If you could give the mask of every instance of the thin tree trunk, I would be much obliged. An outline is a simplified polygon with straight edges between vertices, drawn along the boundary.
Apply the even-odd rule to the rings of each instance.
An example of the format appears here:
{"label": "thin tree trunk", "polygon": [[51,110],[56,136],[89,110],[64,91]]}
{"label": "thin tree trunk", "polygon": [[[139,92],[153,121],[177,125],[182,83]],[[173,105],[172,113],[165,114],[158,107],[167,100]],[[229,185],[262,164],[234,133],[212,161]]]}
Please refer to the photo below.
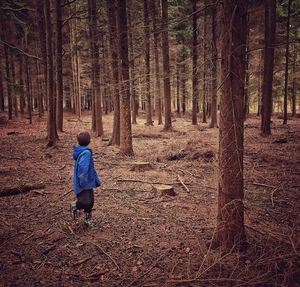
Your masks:
{"label": "thin tree trunk", "polygon": [[272,102],[272,87],[273,79],[274,57],[275,31],[276,31],[276,0],[265,0],[265,37],[264,60],[264,75],[263,82],[262,105],[262,114],[261,129],[262,135],[266,136],[271,134],[271,124]]}
{"label": "thin tree trunk", "polygon": [[4,93],[3,83],[2,68],[2,62],[0,58],[0,110],[1,112],[5,111]]}
{"label": "thin tree trunk", "polygon": [[91,38],[90,44],[91,42],[92,68],[92,87],[94,92],[95,98],[96,125],[96,132],[95,130],[97,136],[102,136],[103,134],[102,112],[101,99],[100,76],[99,52],[99,48],[97,38],[97,13],[96,0],[88,0],[89,6],[89,17],[90,21],[89,26]]}
{"label": "thin tree trunk", "polygon": [[177,53],[176,70],[176,109],[177,115],[180,115],[181,111],[180,102],[180,63],[179,65],[180,60],[179,56],[179,52]]}
{"label": "thin tree trunk", "polygon": [[295,117],[296,115],[296,95],[297,97],[296,90],[296,70],[297,52],[296,43],[294,43],[294,47],[293,64],[293,73],[292,90],[292,116]]}
{"label": "thin tree trunk", "polygon": [[20,92],[20,112],[23,116],[24,113],[25,107],[25,90],[24,77],[25,79],[24,72],[24,60],[22,55],[20,55],[19,60],[19,74]]}
{"label": "thin tree trunk", "polygon": [[168,27],[168,1],[166,0],[161,0],[162,10],[162,41],[163,63],[163,67],[164,89],[164,103],[165,117],[165,121],[164,130],[168,130],[172,129],[171,110],[171,100],[170,77],[169,50]]}
{"label": "thin tree trunk", "polygon": [[159,51],[158,49],[160,41],[160,33],[158,30],[158,24],[160,20],[160,18],[158,15],[158,9],[157,0],[152,1],[152,6],[153,14],[152,12],[153,21],[154,47],[155,67],[156,90],[156,110],[158,121],[158,125],[162,125],[162,116],[161,97],[161,89],[160,74],[159,55]]}
{"label": "thin tree trunk", "polygon": [[113,126],[113,130],[111,138],[109,142],[110,145],[120,145],[120,106],[119,75],[118,64],[119,60],[118,51],[118,46],[117,25],[117,21],[115,12],[116,10],[116,4],[115,0],[106,0],[107,11],[109,27],[109,39],[111,55],[111,65],[113,77],[113,97],[114,113]]}
{"label": "thin tree trunk", "polygon": [[217,126],[217,55],[218,57],[216,38],[217,38],[216,33],[216,16],[217,12],[216,9],[217,9],[214,5],[211,9],[212,17],[212,26],[211,24],[212,32],[212,91],[211,112],[211,117],[210,128],[218,127]]}
{"label": "thin tree trunk", "polygon": [[55,109],[54,89],[53,85],[54,77],[53,64],[52,41],[52,32],[51,21],[50,8],[50,4],[49,0],[45,0],[44,12],[45,14],[46,39],[47,55],[47,64],[48,72],[47,71],[48,78],[48,92],[48,117],[47,128],[48,142],[47,146],[52,146],[56,144],[57,136],[56,126]]}
{"label": "thin tree trunk", "polygon": [[207,70],[206,72],[207,65],[207,61],[206,57],[207,53],[207,13],[207,0],[204,0],[205,9],[204,14],[204,20],[203,43],[203,86],[202,105],[202,123],[207,123],[206,114],[207,105],[206,101],[207,95],[207,82],[206,84],[207,78]]}
{"label": "thin tree trunk", "polygon": [[153,125],[152,116],[152,106],[151,102],[150,85],[150,38],[149,40],[150,35],[149,22],[148,1],[144,0],[144,33],[145,37],[144,38],[145,52],[144,57],[145,55],[145,81],[146,91],[145,89],[146,97],[146,114],[147,118],[146,121],[146,125]]}
{"label": "thin tree trunk", "polygon": [[56,26],[56,80],[57,86],[56,84],[57,92],[57,127],[59,131],[63,131],[63,76],[62,63],[63,65],[62,58],[62,17],[61,4],[61,0],[56,0],[55,2]]}
{"label": "thin tree trunk", "polygon": [[246,3],[242,0],[223,1],[222,33],[223,37],[222,42],[222,80],[223,84],[222,89],[220,123],[219,146],[219,186],[218,205],[217,228],[217,239],[220,245],[225,249],[229,250],[234,247],[238,249],[242,247],[245,242],[244,211],[243,196],[244,198],[243,175],[243,140],[244,128],[243,115],[245,67],[246,25]]}
{"label": "thin tree trunk", "polygon": [[185,115],[186,109],[186,55],[183,47],[182,51],[181,66],[181,78],[182,96],[182,103],[181,101],[182,107],[182,114]]}
{"label": "thin tree trunk", "polygon": [[[45,20],[43,5],[44,7],[44,2],[39,0],[36,0],[36,4],[37,10],[36,9],[37,25],[39,33],[39,39],[41,51],[41,55],[43,66],[43,75],[45,88],[46,94],[47,92],[47,59],[46,40]],[[48,105],[47,101],[46,100],[46,109]]]}
{"label": "thin tree trunk", "polygon": [[[247,26],[247,30],[246,49],[246,68],[245,85],[244,104],[244,121],[246,121],[248,112],[249,102],[249,92],[250,94],[249,88],[250,74],[249,67],[250,55],[249,51],[250,39],[249,40],[250,34],[250,29],[248,24]],[[249,19],[250,15],[248,11],[247,16],[247,23],[249,23]]]}
{"label": "thin tree trunk", "polygon": [[15,58],[12,52],[10,53],[11,71],[12,89],[12,96],[13,104],[14,116],[17,117],[18,117],[18,104],[16,92],[15,87],[16,80],[15,71]]}
{"label": "thin tree trunk", "polygon": [[[12,118],[12,84],[10,67],[9,60],[9,56],[10,52],[7,46],[5,44],[4,47],[4,52],[6,67],[6,76],[7,88],[8,106],[8,117],[10,121]],[[4,39],[6,40],[7,38],[5,34],[6,34],[4,31]],[[3,28],[3,25],[2,26]]]}
{"label": "thin tree trunk", "polygon": [[288,93],[288,77],[289,59],[289,47],[290,29],[290,20],[291,8],[291,4],[292,0],[289,0],[288,3],[288,13],[286,29],[286,48],[285,61],[286,59],[285,66],[285,84],[284,103],[284,107],[283,124],[287,124],[287,111]]}
{"label": "thin tree trunk", "polygon": [[193,125],[197,125],[197,109],[199,93],[198,69],[198,39],[197,34],[198,36],[197,21],[197,0],[193,0],[193,4],[192,2],[193,8],[193,36],[192,57],[192,64],[193,68],[192,73],[192,87],[193,91],[192,98],[192,123]]}
{"label": "thin tree trunk", "polygon": [[118,0],[118,17],[119,47],[119,51],[121,63],[121,86],[122,88],[120,104],[120,153],[124,155],[129,156],[133,155],[133,153],[131,123],[130,95],[129,69],[128,52],[128,46],[127,23],[126,0]]}
{"label": "thin tree trunk", "polygon": [[[130,70],[131,74],[130,76],[131,80],[132,102],[132,124],[137,124],[137,119],[136,121],[137,116],[138,102],[136,90],[136,73],[134,55],[133,35],[133,27],[132,22],[131,9],[133,9],[132,5],[130,5],[130,9],[128,9],[128,14],[129,34],[129,42],[130,50],[129,48],[130,62]],[[130,4],[134,3],[131,0]]]}
{"label": "thin tree trunk", "polygon": [[25,75],[26,87],[27,105],[27,111],[29,119],[29,123],[32,124],[32,97],[30,85],[29,70],[29,66],[28,59],[29,58],[25,57]]}

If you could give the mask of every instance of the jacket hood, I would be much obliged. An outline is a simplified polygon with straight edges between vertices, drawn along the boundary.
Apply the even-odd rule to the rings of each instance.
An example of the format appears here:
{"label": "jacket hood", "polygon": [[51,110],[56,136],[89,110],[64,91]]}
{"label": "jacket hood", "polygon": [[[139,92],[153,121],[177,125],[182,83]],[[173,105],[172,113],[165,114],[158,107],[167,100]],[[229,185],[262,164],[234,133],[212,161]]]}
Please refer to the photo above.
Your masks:
{"label": "jacket hood", "polygon": [[86,150],[90,150],[91,151],[88,147],[84,146],[73,146],[73,159],[76,160],[77,160],[77,159],[82,152]]}

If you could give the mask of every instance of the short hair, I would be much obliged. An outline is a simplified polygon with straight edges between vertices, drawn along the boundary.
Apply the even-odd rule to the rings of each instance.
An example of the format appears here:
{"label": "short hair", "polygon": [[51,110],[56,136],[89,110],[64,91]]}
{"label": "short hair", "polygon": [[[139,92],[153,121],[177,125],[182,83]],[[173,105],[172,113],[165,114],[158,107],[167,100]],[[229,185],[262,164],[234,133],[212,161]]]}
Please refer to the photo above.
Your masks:
{"label": "short hair", "polygon": [[77,135],[78,144],[81,146],[88,146],[90,142],[91,138],[90,134],[87,132],[82,132]]}

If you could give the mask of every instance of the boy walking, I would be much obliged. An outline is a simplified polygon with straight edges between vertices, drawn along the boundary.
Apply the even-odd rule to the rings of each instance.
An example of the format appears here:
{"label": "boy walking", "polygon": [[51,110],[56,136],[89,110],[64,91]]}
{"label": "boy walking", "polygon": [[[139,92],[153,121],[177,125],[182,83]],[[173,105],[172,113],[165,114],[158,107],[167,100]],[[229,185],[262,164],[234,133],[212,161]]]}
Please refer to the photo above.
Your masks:
{"label": "boy walking", "polygon": [[79,146],[73,146],[73,159],[75,160],[74,173],[74,193],[76,194],[77,200],[71,203],[70,210],[72,218],[75,219],[77,216],[77,210],[83,209],[85,214],[85,223],[89,228],[94,226],[91,215],[92,210],[94,203],[94,193],[93,188],[99,187],[101,183],[100,179],[96,171],[94,166],[93,155],[92,150],[88,146],[90,143],[91,138],[89,132],[82,132],[78,134],[77,139]]}

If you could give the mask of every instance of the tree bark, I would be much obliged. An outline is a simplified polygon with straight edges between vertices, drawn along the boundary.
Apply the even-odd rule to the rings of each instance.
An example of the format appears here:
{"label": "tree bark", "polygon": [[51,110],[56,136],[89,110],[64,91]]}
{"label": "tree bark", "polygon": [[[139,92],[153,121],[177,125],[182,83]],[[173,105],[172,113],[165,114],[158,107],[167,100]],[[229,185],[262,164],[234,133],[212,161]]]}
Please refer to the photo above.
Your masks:
{"label": "tree bark", "polygon": [[291,4],[292,0],[289,0],[288,3],[288,12],[286,28],[286,46],[285,61],[286,59],[285,66],[285,83],[284,102],[284,107],[283,124],[287,124],[287,111],[288,93],[288,77],[289,59],[289,47],[290,29],[290,20],[291,8]]}
{"label": "tree bark", "polygon": [[47,83],[48,91],[47,89],[48,103],[48,115],[47,130],[48,142],[47,146],[52,146],[56,144],[57,136],[56,124],[55,113],[55,108],[54,90],[53,85],[54,77],[53,64],[52,41],[52,32],[51,21],[50,8],[50,4],[49,0],[45,0],[44,5],[45,20],[46,34],[47,59],[47,66],[48,70],[47,72],[48,80],[47,78],[48,85]]}
{"label": "tree bark", "polygon": [[297,97],[296,90],[296,68],[297,54],[297,50],[296,43],[294,43],[294,47],[293,64],[293,73],[292,90],[292,116],[295,117],[296,115],[296,95]]}
{"label": "tree bark", "polygon": [[109,40],[111,56],[111,65],[113,77],[113,97],[114,113],[113,126],[113,130],[111,138],[109,142],[110,145],[120,145],[120,102],[119,79],[119,75],[118,64],[119,60],[118,47],[117,22],[115,11],[116,9],[116,4],[115,0],[106,0],[107,13],[108,17],[109,35]]}
{"label": "tree bark", "polygon": [[181,112],[180,101],[180,80],[181,82],[180,73],[180,61],[179,52],[177,52],[176,67],[176,111],[178,116],[180,116]]}
{"label": "tree bark", "polygon": [[16,92],[15,87],[16,80],[15,71],[15,58],[13,53],[11,51],[10,55],[11,71],[12,89],[12,98],[13,104],[14,116],[17,117],[18,117],[18,104]]}
{"label": "tree bark", "polygon": [[217,241],[223,248],[229,250],[234,247],[238,248],[242,247],[245,242],[244,213],[244,208],[243,199],[244,195],[243,186],[243,135],[244,129],[243,114],[245,69],[246,23],[246,1],[240,0],[228,0],[223,2],[222,21],[221,25],[223,38],[222,41],[222,89],[220,119],[219,146],[219,187],[218,204],[217,227]]}
{"label": "tree bark", "polygon": [[163,63],[163,67],[164,89],[164,103],[165,117],[165,121],[164,130],[171,130],[172,128],[171,113],[171,100],[170,77],[170,71],[169,54],[169,50],[168,27],[168,1],[166,0],[161,0],[162,12],[162,41]]}
{"label": "tree bark", "polygon": [[129,68],[128,53],[128,46],[127,23],[126,4],[126,0],[118,0],[118,21],[119,43],[119,51],[121,63],[121,86],[122,88],[120,104],[120,152],[122,155],[131,156],[133,155],[132,139],[131,122],[130,96]]}
{"label": "tree bark", "polygon": [[[37,10],[36,8],[37,25],[39,33],[39,39],[40,43],[41,55],[43,66],[43,73],[45,88],[46,93],[48,89],[47,86],[47,57],[46,38],[45,22],[44,7],[44,2],[39,0],[36,0],[36,4]],[[48,105],[47,100],[46,102],[46,108]]]}
{"label": "tree bark", "polygon": [[146,98],[146,104],[147,102],[146,110],[146,114],[147,118],[146,121],[146,125],[153,125],[152,116],[152,106],[151,102],[150,83],[150,39],[149,18],[148,5],[148,1],[144,0],[144,33],[145,39],[144,37],[145,52],[144,57],[145,55],[145,70]]}
{"label": "tree bark", "polygon": [[[10,63],[9,58],[10,52],[7,46],[8,45],[4,45],[4,53],[5,61],[6,75],[7,89],[8,107],[8,117],[10,121],[12,118],[12,83],[11,74]],[[2,22],[2,28],[4,39],[6,42],[7,40],[7,32],[5,28],[4,30],[4,26]]]}
{"label": "tree bark", "polygon": [[211,24],[212,30],[212,81],[212,92],[211,113],[211,117],[210,128],[212,128],[217,127],[217,58],[218,54],[217,50],[217,46],[216,37],[217,39],[216,32],[216,17],[217,11],[215,6],[212,6],[211,10],[212,16],[212,26]]}
{"label": "tree bark", "polygon": [[207,78],[207,73],[206,69],[207,65],[206,63],[207,59],[206,60],[207,50],[207,43],[206,45],[207,39],[207,0],[204,0],[205,11],[204,12],[204,17],[203,30],[204,28],[203,35],[203,85],[202,104],[202,123],[207,123],[206,114],[206,109],[207,109],[206,104],[206,100],[207,94],[206,96],[207,88],[207,82],[206,84]]}
{"label": "tree bark", "polygon": [[2,71],[2,62],[0,58],[0,110],[1,112],[5,111],[4,98],[3,80]]}
{"label": "tree bark", "polygon": [[276,20],[276,0],[265,0],[265,36],[264,59],[264,76],[263,81],[262,104],[262,112],[261,129],[262,135],[266,136],[271,134],[271,124],[272,102],[272,86],[273,80],[274,58],[274,46],[275,42]]}
{"label": "tree bark", "polygon": [[62,63],[63,65],[62,58],[62,17],[61,4],[61,0],[56,0],[55,3],[56,26],[56,74],[57,102],[57,127],[59,131],[63,131],[63,76]]}
{"label": "tree bark", "polygon": [[199,85],[198,76],[199,78],[198,71],[198,39],[197,34],[198,36],[197,19],[197,0],[193,0],[193,17],[192,21],[193,23],[193,36],[192,57],[192,64],[193,68],[192,73],[192,87],[193,91],[192,98],[192,123],[193,125],[197,125],[197,109],[199,93]]}
{"label": "tree bark", "polygon": [[88,0],[89,6],[89,17],[90,21],[89,26],[91,39],[90,44],[91,44],[92,66],[92,84],[93,92],[95,96],[96,130],[96,136],[103,136],[102,110],[101,101],[100,76],[99,52],[97,36],[97,13],[96,0]]}
{"label": "tree bark", "polygon": [[[128,14],[129,34],[129,45],[130,47],[129,51],[130,59],[130,72],[131,86],[132,106],[132,124],[137,124],[138,101],[136,89],[136,75],[135,62],[134,55],[133,34],[133,28],[131,11],[130,10],[134,7],[131,5],[129,10],[128,10]],[[130,4],[132,4],[132,2],[131,0]]]}
{"label": "tree bark", "polygon": [[182,99],[181,103],[182,107],[182,114],[185,115],[186,109],[186,92],[187,94],[186,87],[186,52],[184,46],[185,45],[183,45],[181,53],[181,81],[182,95]]}

